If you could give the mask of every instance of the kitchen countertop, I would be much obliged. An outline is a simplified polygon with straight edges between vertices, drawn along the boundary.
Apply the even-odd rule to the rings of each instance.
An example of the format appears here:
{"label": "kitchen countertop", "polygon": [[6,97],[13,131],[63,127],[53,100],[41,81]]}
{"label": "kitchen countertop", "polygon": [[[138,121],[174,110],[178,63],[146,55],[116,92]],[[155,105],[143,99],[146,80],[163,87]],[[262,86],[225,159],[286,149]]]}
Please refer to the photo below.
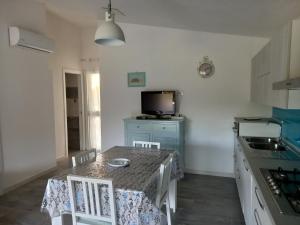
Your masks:
{"label": "kitchen countertop", "polygon": [[300,216],[295,216],[291,215],[281,214],[277,205],[274,199],[273,200],[273,195],[268,186],[260,170],[261,168],[272,169],[277,169],[279,166],[285,169],[292,169],[296,168],[300,169],[300,161],[279,160],[277,159],[265,158],[261,157],[261,153],[251,149],[243,138],[244,137],[239,137],[238,139],[242,147],[244,153],[257,184],[259,187],[267,205],[267,209],[272,217],[273,221],[274,221],[275,225],[300,225]]}
{"label": "kitchen countertop", "polygon": [[235,122],[242,123],[267,123],[274,122],[272,123],[277,123],[279,122],[272,118],[262,117],[236,117],[234,118]]}

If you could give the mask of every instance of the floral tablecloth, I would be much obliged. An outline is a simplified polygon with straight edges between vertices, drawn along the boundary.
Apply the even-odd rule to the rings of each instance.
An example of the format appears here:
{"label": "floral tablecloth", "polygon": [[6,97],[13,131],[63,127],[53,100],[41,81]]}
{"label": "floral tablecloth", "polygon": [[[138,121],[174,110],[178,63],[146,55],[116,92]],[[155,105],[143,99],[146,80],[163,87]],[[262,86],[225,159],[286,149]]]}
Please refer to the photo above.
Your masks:
{"label": "floral tablecloth", "polygon": [[[159,225],[161,221],[161,211],[154,204],[157,191],[157,183],[159,176],[158,170],[162,162],[167,158],[170,153],[174,154],[175,160],[173,160],[172,174],[171,179],[179,179],[183,177],[183,171],[180,166],[179,159],[175,151],[162,150],[140,149],[128,147],[121,147],[117,146],[112,148],[105,152],[98,155],[96,161],[86,165],[68,169],[63,171],[56,176],[49,179],[44,196],[41,208],[41,212],[48,212],[51,217],[59,216],[63,213],[70,213],[71,209],[66,176],[70,174],[96,178],[112,178],[115,191],[115,196],[117,212],[117,220],[118,224],[127,225]],[[130,165],[127,167],[117,168],[107,165],[107,162],[114,158],[126,158],[130,160]],[[82,189],[78,188],[77,195],[77,208],[83,208],[84,202],[82,196]],[[103,208],[103,213],[108,215],[111,213]],[[105,189],[103,191],[105,196]]]}

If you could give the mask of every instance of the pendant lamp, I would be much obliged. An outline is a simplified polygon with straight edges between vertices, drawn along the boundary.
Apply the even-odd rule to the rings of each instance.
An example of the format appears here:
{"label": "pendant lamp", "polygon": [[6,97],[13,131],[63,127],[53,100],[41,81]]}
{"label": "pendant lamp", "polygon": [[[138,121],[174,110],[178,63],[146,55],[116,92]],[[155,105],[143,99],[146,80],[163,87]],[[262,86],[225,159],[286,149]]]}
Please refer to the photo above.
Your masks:
{"label": "pendant lamp", "polygon": [[125,44],[125,37],[123,32],[119,25],[117,25],[114,21],[114,15],[112,12],[111,4],[111,0],[109,0],[108,10],[105,14],[105,22],[100,25],[97,29],[95,35],[95,43],[102,45],[109,46],[120,46],[124,44]]}

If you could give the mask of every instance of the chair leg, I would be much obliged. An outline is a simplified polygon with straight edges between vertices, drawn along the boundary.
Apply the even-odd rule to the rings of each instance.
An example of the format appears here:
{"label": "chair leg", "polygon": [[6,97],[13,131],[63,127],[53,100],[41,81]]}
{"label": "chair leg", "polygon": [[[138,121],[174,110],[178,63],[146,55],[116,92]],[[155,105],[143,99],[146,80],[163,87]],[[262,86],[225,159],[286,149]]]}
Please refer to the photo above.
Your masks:
{"label": "chair leg", "polygon": [[171,222],[171,214],[170,205],[169,196],[167,196],[166,201],[166,205],[167,217],[168,225],[169,225],[173,224]]}

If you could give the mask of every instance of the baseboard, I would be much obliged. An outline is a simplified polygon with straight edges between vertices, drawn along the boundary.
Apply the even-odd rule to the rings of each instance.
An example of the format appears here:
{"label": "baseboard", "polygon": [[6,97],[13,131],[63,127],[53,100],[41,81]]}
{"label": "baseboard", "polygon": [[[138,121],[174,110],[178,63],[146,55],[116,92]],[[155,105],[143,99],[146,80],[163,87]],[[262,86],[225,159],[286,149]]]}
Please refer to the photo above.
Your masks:
{"label": "baseboard", "polygon": [[235,177],[233,173],[226,173],[218,172],[204,171],[196,170],[188,169],[183,170],[185,171],[185,173],[197,174],[202,175],[208,175],[212,176],[227,177],[233,178]]}
{"label": "baseboard", "polygon": [[56,158],[56,161],[61,161],[67,159],[65,158],[69,158],[65,156],[60,156],[62,157]]}
{"label": "baseboard", "polygon": [[52,167],[40,173],[34,175],[30,177],[25,179],[22,181],[7,188],[5,188],[2,190],[0,190],[0,196],[5,194],[15,189],[19,188],[19,187],[28,183],[38,178],[47,174],[56,170],[57,168],[56,164],[55,166]]}

